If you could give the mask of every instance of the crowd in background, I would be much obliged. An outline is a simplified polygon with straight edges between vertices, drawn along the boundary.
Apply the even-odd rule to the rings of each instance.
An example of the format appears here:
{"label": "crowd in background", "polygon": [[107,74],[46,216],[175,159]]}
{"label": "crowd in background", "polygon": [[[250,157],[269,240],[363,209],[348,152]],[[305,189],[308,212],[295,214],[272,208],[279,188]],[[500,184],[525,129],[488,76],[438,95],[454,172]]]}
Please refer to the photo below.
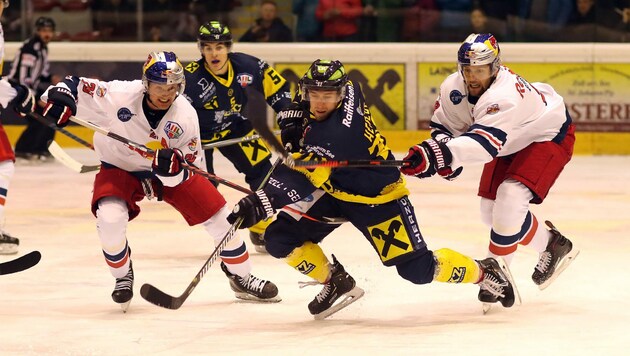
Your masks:
{"label": "crowd in background", "polygon": [[2,17],[7,41],[20,41],[26,38],[32,29],[31,22],[39,16],[63,17],[55,20],[60,24],[74,24],[64,31],[61,25],[55,40],[86,41],[194,41],[200,24],[212,19],[228,24],[240,42],[458,42],[472,32],[491,32],[503,41],[530,42],[630,42],[630,0],[353,0],[148,0],[43,0],[21,1],[14,0]]}

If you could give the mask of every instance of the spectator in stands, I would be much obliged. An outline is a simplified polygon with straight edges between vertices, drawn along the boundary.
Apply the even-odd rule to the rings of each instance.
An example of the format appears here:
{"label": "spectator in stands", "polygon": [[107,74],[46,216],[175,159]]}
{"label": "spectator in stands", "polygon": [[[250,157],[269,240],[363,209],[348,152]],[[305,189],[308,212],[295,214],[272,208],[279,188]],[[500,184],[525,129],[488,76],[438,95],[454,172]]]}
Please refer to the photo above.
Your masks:
{"label": "spectator in stands", "polygon": [[93,23],[95,30],[100,31],[104,39],[113,40],[132,40],[136,39],[136,6],[129,0],[94,0],[92,7],[93,11]]}
{"label": "spectator in stands", "polygon": [[317,42],[321,40],[321,24],[315,15],[317,6],[320,0],[294,0],[292,6],[292,13],[297,16],[296,35],[296,41],[301,42]]}
{"label": "spectator in stands", "polygon": [[471,11],[470,16],[471,33],[492,33],[498,35],[502,38],[506,35],[506,21],[501,21],[495,18],[489,18],[484,11],[480,8],[476,8]]}
{"label": "spectator in stands", "polygon": [[277,5],[275,1],[271,0],[262,0],[260,8],[260,16],[255,22],[243,35],[240,39],[240,42],[290,42],[294,39],[291,31],[277,15]]}
{"label": "spectator in stands", "polygon": [[574,0],[548,0],[547,9],[547,21],[551,34],[558,33],[566,26],[573,11],[573,4]]}
{"label": "spectator in stands", "polygon": [[351,42],[359,40],[359,31],[358,20],[363,14],[363,8],[361,0],[320,0],[316,12],[316,16],[318,20],[322,21],[323,25],[323,39],[326,41]]}
{"label": "spectator in stands", "polygon": [[401,31],[404,6],[404,0],[363,0],[364,9],[363,16],[361,25],[363,41],[376,42],[399,42],[401,39]]}
{"label": "spectator in stands", "polygon": [[437,7],[435,0],[405,0],[405,3],[409,3],[405,9],[404,16],[402,21],[401,40],[407,42],[432,42],[437,40],[437,36],[436,27],[439,22],[440,17],[440,13]]}
{"label": "spectator in stands", "polygon": [[[25,41],[13,60],[8,79],[27,87],[35,93],[35,97],[39,98],[49,85],[57,83],[61,78],[51,75],[48,57],[48,43],[53,39],[56,25],[54,19],[47,17],[39,17],[35,22],[35,33]],[[30,117],[26,117],[28,122],[26,128],[18,139],[15,146],[15,157],[35,161],[46,161],[50,159],[50,154],[48,150],[48,142],[54,139],[55,130]],[[44,103],[40,101],[35,109],[37,113],[42,114]]]}
{"label": "spectator in stands", "polygon": [[441,41],[452,42],[461,42],[461,38],[465,38],[469,33],[469,19],[472,8],[472,0],[436,0],[436,2],[440,11],[439,37]]}

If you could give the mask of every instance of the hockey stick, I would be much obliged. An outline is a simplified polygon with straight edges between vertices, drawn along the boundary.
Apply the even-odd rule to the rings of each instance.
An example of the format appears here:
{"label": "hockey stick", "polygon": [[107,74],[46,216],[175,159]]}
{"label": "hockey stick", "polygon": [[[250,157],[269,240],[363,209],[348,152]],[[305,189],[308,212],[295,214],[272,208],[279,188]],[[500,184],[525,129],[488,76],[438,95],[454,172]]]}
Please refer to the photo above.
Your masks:
{"label": "hockey stick", "polygon": [[99,170],[101,166],[100,164],[96,165],[87,165],[83,164],[72,157],[65,151],[53,140],[48,144],[48,150],[53,157],[72,170],[78,173],[83,173],[95,171]]}
{"label": "hockey stick", "polygon": [[[74,122],[82,126],[87,127],[99,133],[123,143],[146,154],[148,158],[153,158],[155,151],[141,144],[137,143],[117,134],[107,130],[97,125],[87,121],[85,121],[74,116],[70,116],[70,121]],[[182,161],[181,166],[190,171],[203,176],[208,179],[227,186],[247,194],[253,193],[251,190],[207,172],[195,166]]]}
{"label": "hockey stick", "polygon": [[41,253],[38,251],[33,251],[13,260],[1,263],[0,264],[0,275],[3,275],[15,273],[28,269],[38,264],[41,259]]}
{"label": "hockey stick", "polygon": [[30,112],[32,113],[26,114],[30,117],[43,124],[48,127],[60,132],[70,138],[82,145],[93,150],[94,150],[94,146],[90,143],[77,136],[65,129],[57,126],[52,122],[51,122],[41,115],[35,112]]}
{"label": "hockey stick", "polygon": [[222,140],[202,145],[202,149],[206,150],[209,149],[222,147],[234,144],[247,142],[259,139],[261,135],[255,134],[254,135],[241,137],[232,139]]}
{"label": "hockey stick", "polygon": [[343,160],[341,161],[295,161],[295,167],[306,168],[329,167],[333,168],[346,167],[354,168],[355,167],[405,167],[411,165],[411,161],[407,160]]}
{"label": "hockey stick", "polygon": [[[149,302],[158,306],[174,310],[179,309],[195,288],[203,277],[225,248],[228,242],[233,238],[234,234],[243,222],[244,217],[239,217],[230,227],[226,234],[217,245],[210,256],[188,286],[180,296],[174,297],[162,291],[153,285],[145,283],[140,289],[140,293],[143,298]],[[274,170],[283,160],[279,158],[272,166],[260,185],[259,189],[263,188]]]}

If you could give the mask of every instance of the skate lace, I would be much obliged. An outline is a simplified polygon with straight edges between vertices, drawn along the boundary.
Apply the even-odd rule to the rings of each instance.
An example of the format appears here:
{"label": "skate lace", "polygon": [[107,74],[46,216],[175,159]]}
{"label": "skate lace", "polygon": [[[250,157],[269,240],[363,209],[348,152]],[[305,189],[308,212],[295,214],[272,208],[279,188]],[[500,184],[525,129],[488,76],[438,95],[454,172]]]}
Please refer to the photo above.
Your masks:
{"label": "skate lace", "polygon": [[546,271],[550,264],[551,260],[551,253],[547,251],[544,251],[541,255],[535,268],[539,271],[543,273]]}
{"label": "skate lace", "polygon": [[249,274],[247,278],[246,279],[240,278],[242,283],[241,283],[246,289],[255,291],[262,292],[263,289],[266,283],[266,281],[250,274]]}
{"label": "skate lace", "polygon": [[503,287],[507,286],[507,282],[501,282],[494,276],[490,274],[485,274],[483,281],[479,283],[480,287],[485,290],[489,292],[494,296],[498,298],[506,297],[503,292]]}
{"label": "skate lace", "polygon": [[120,278],[116,280],[116,283],[115,290],[117,290],[132,289],[132,279],[126,276],[127,277]]}
{"label": "skate lace", "polygon": [[[331,290],[331,283],[325,283],[323,289],[317,294],[315,298],[320,303],[327,298],[327,297]],[[299,288],[303,288],[309,286],[318,285],[323,284],[317,281],[309,281],[307,282],[298,282],[299,286]]]}

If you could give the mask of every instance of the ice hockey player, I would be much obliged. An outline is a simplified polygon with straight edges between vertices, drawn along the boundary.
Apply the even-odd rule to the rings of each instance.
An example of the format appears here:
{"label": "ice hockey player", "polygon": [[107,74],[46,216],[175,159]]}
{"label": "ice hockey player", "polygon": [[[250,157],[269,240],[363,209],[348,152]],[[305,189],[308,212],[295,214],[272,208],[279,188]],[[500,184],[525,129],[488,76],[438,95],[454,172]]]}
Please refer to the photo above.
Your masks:
{"label": "ice hockey player", "polygon": [[[188,84],[185,91],[185,95],[197,111],[201,133],[202,145],[220,140],[237,138],[253,134],[252,124],[244,115],[244,110],[248,100],[247,91],[252,89],[261,93],[269,105],[277,112],[291,103],[289,84],[284,78],[263,60],[247,54],[232,52],[232,35],[228,27],[216,21],[210,21],[200,27],[197,42],[202,58],[187,65],[185,74]],[[261,139],[223,147],[217,149],[234,165],[237,170],[245,175],[245,179],[253,191],[257,189],[271,167],[270,152]],[[250,238],[257,251],[265,253],[264,240],[264,230],[270,221],[257,224],[250,228]],[[205,153],[207,171],[214,173],[213,162],[213,149],[207,149]],[[264,112],[258,115],[265,116]]]}
{"label": "ice hockey player", "polygon": [[[314,221],[289,212],[281,211],[266,231],[266,246],[269,253],[314,280],[313,284],[323,284],[323,288],[309,304],[307,309],[318,319],[325,318],[360,298],[364,293],[334,255],[331,264],[318,243],[340,226],[324,222],[329,218],[337,220],[344,219],[357,228],[372,246],[385,266],[395,266],[401,277],[415,284],[425,284],[435,281],[451,283],[478,283],[482,288],[498,298],[505,307],[511,307],[515,301],[515,287],[507,269],[502,268],[502,262],[491,258],[478,261],[449,249],[429,250],[420,230],[403,176],[396,167],[352,168],[338,168],[292,169],[281,165],[274,172],[268,186],[242,199],[227,219],[231,221],[243,216],[245,227],[274,214],[275,209],[288,205],[319,221]],[[295,160],[393,160],[394,156],[375,125],[359,85],[349,80],[342,63],[336,60],[316,60],[301,79],[298,100],[278,114],[284,144],[293,147]]]}
{"label": "ice hockey player", "polygon": [[[0,120],[0,254],[13,254],[18,253],[19,239],[8,234],[4,229],[5,204],[9,188],[9,184],[15,169],[15,153]],[[35,107],[34,95],[27,86],[11,81],[2,78],[4,53],[4,32],[0,23],[0,110],[11,106],[22,116],[34,111]],[[3,0],[0,6],[0,17],[2,16],[4,9],[9,6],[9,0]]]}
{"label": "ice hockey player", "polygon": [[[200,145],[199,128],[195,110],[181,94],[185,86],[183,67],[173,52],[151,52],[143,66],[142,80],[128,81],[101,81],[89,78],[70,76],[56,86],[50,86],[41,98],[46,104],[45,115],[55,120],[58,126],[66,125],[71,115],[83,116],[95,124],[108,128],[112,132],[156,150],[153,160],[144,153],[103,135],[94,134],[94,147],[103,166],[95,178],[92,202],[92,212],[97,218],[97,229],[106,263],[116,280],[112,298],[126,310],[132,298],[134,274],[132,266],[131,251],[126,234],[127,223],[141,213],[137,202],[145,198],[162,200],[175,208],[191,226],[201,224],[216,243],[221,240],[230,227],[225,220],[229,213],[225,200],[212,183],[200,175],[193,174],[182,168],[183,161],[200,166],[203,162]],[[271,282],[263,280],[251,274],[251,262],[243,239],[235,235],[221,254],[221,266],[238,298],[262,301],[279,301],[277,287]]]}
{"label": "ice hockey player", "polygon": [[[478,194],[481,198],[481,220],[490,227],[489,257],[503,257],[510,264],[519,243],[539,252],[539,259],[532,276],[533,282],[543,289],[556,278],[559,273],[569,265],[579,252],[550,222],[546,222],[550,229],[546,230],[529,208],[529,203],[540,204],[572,156],[576,130],[562,98],[550,85],[543,83],[531,83],[501,64],[499,44],[493,34],[470,34],[458,49],[458,71],[447,77],[442,84],[430,124],[432,138],[412,147],[405,159],[413,161],[412,166],[401,168],[402,173],[422,178],[438,175],[449,180],[455,179],[466,165],[485,164],[480,181]],[[483,303],[496,303],[497,298],[482,288],[478,296]]]}

